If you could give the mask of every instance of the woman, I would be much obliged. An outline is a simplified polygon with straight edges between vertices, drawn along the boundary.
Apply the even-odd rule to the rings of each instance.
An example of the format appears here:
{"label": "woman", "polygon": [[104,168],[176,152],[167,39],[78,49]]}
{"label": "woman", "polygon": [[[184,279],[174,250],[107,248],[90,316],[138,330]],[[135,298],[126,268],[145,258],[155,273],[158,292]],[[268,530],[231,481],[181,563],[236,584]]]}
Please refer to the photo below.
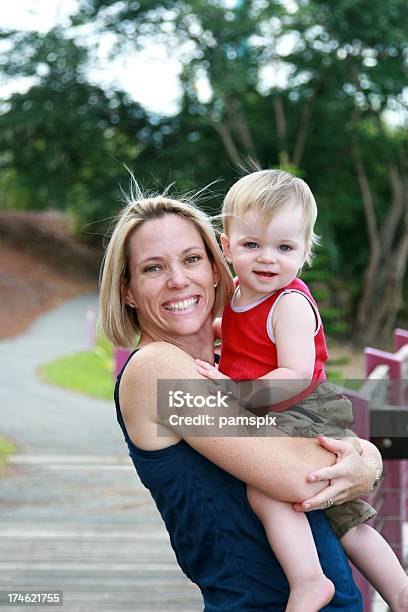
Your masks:
{"label": "woman", "polygon": [[[266,610],[284,610],[288,595],[287,581],[267,542],[263,528],[246,501],[245,482],[276,498],[298,503],[297,508],[312,510],[368,493],[377,477],[374,462],[381,464],[381,456],[371,444],[361,440],[362,455],[348,442],[328,441],[323,443],[340,458],[334,466],[335,457],[314,440],[283,437],[277,429],[273,441],[267,437],[194,437],[186,424],[163,422],[157,415],[157,382],[163,379],[198,379],[194,358],[214,362],[212,321],[232,291],[231,278],[208,218],[191,204],[160,196],[144,199],[141,194],[130,200],[120,216],[107,249],[101,283],[101,320],[104,331],[115,345],[130,346],[140,330],[139,344],[118,379],[115,394],[118,418],[139,476],[151,493],[164,520],[179,564],[188,577],[200,587],[207,612]],[[352,579],[347,560],[322,511],[308,514],[325,574],[336,584],[336,595],[326,610],[361,611],[361,599]]]}

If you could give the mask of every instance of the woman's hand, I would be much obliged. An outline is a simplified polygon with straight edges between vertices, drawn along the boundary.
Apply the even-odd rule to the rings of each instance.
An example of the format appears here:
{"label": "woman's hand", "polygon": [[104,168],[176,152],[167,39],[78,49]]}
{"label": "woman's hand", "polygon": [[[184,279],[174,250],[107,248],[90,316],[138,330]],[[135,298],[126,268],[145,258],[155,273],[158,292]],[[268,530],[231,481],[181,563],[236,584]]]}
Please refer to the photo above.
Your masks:
{"label": "woman's hand", "polygon": [[200,375],[205,377],[211,380],[220,380],[222,379],[231,380],[229,377],[223,374],[214,366],[206,362],[199,359],[195,359],[196,367],[197,367],[197,371]]}
{"label": "woman's hand", "polygon": [[294,509],[298,511],[309,511],[319,509],[325,509],[333,505],[339,505],[367,494],[371,490],[376,477],[376,471],[375,464],[371,461],[366,461],[361,452],[361,444],[358,445],[355,441],[330,439],[320,435],[317,440],[325,448],[338,456],[336,463],[330,467],[320,469],[310,474],[308,478],[308,482],[329,481],[329,485],[319,493],[300,504],[294,504]]}

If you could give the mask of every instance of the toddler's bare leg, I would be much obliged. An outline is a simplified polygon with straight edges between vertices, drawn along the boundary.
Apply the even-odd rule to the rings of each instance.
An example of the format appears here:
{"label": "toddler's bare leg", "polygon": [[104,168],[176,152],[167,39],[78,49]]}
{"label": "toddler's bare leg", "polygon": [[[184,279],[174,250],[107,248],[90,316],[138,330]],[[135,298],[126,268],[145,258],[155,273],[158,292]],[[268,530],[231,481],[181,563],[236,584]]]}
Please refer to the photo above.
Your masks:
{"label": "toddler's bare leg", "polygon": [[268,540],[286,575],[290,586],[290,592],[286,612],[316,612],[330,602],[334,595],[334,585],[323,573],[319,560],[309,524],[304,514],[295,512],[289,503],[274,500],[257,490],[248,486],[247,494],[250,505],[263,524]]}
{"label": "toddler's bare leg", "polygon": [[351,529],[341,538],[341,542],[349,558],[390,606],[393,612],[408,612],[408,578],[398,559],[385,539],[374,529],[365,523]]}

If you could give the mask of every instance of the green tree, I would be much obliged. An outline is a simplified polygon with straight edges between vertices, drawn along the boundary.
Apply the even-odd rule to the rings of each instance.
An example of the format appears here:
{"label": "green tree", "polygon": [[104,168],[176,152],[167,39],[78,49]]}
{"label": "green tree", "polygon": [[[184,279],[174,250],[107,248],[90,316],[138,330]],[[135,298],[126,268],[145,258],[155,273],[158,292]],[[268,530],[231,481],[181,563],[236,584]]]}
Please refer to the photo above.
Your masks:
{"label": "green tree", "polygon": [[[348,187],[348,202],[344,193],[343,206],[335,206],[332,216],[340,229],[346,229],[338,217],[348,208],[348,216],[352,214],[360,232],[354,232],[353,244],[348,246],[344,238],[340,240],[345,261],[350,247],[356,247],[356,239],[364,240],[364,248],[359,247],[352,272],[362,280],[357,296],[356,315],[356,329],[360,340],[374,342],[381,337],[389,338],[402,304],[402,291],[408,258],[407,150],[406,127],[392,128],[386,118],[386,112],[397,109],[407,117],[405,92],[407,67],[406,18],[405,4],[400,0],[393,0],[386,5],[378,0],[353,2],[342,0],[335,3],[319,0],[311,0],[302,4],[299,14],[298,26],[301,36],[299,48],[292,58],[300,70],[313,70],[321,83],[319,109],[319,129],[329,126],[333,146],[327,148],[339,169],[330,170],[330,164],[323,162],[323,173],[334,178],[341,174]],[[313,147],[321,138],[314,139],[311,133],[310,143]],[[309,155],[310,159],[321,160],[321,156]],[[334,191],[326,186],[327,197]],[[336,180],[336,189],[343,189]]]}
{"label": "green tree", "polygon": [[151,146],[138,135],[148,124],[145,111],[121,91],[106,92],[86,80],[87,50],[70,39],[65,38],[60,30],[54,29],[45,35],[9,33],[13,46],[7,62],[2,68],[4,73],[34,78],[34,83],[25,94],[16,93],[9,98],[0,117],[0,175],[3,179],[3,190],[6,185],[10,191],[2,194],[3,205],[7,206],[9,198],[14,205],[36,209],[53,208],[71,211],[79,227],[90,222],[100,222],[88,229],[91,234],[106,225],[105,219],[118,207],[119,178],[128,181],[122,163],[134,164],[145,148]]}

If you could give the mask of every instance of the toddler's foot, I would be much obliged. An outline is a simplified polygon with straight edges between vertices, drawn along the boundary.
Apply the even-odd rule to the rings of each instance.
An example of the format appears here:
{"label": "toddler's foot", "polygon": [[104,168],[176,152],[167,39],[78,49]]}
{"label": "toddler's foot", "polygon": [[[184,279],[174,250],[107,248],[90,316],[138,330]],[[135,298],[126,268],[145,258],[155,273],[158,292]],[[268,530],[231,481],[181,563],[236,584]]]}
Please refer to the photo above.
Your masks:
{"label": "toddler's foot", "polygon": [[317,612],[331,601],[335,592],[334,584],[324,576],[310,580],[303,580],[301,584],[291,589],[290,595],[288,601],[286,612]]}

